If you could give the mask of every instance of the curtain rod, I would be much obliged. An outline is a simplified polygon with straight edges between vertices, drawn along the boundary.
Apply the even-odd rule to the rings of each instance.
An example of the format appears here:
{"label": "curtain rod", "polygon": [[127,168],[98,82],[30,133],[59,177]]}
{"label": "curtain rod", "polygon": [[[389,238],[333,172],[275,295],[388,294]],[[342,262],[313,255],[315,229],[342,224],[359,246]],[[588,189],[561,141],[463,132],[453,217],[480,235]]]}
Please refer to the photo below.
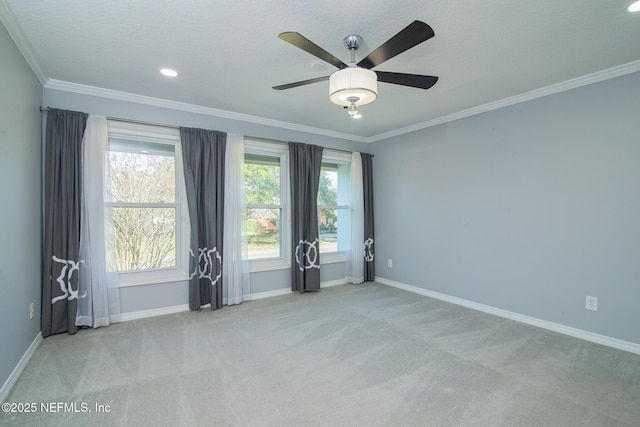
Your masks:
{"label": "curtain rod", "polygon": [[[107,120],[123,122],[130,123],[163,127],[173,129],[179,129],[179,126],[163,124],[161,123],[143,121],[130,119],[119,118],[107,116],[106,118]],[[50,111],[51,107],[40,107],[40,112],[46,112]]]}
{"label": "curtain rod", "polygon": [[[143,121],[130,119],[119,118],[107,116],[106,119],[109,120],[130,123],[146,125],[162,127],[173,129],[179,129],[181,126],[169,125],[160,123]],[[277,143],[284,144],[288,144],[288,141],[248,135],[243,135],[244,138],[252,139],[261,141]],[[324,147],[331,150],[343,152],[348,153],[352,153],[352,151],[345,150],[341,149]],[[50,111],[50,107],[43,107],[39,107],[41,112],[46,112]]]}

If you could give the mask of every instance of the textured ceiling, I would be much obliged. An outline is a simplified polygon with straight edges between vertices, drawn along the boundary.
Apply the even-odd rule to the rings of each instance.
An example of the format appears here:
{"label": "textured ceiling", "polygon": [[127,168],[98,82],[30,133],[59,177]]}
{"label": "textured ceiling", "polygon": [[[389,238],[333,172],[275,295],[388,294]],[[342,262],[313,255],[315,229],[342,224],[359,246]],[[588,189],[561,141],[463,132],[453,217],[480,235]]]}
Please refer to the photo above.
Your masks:
{"label": "textured ceiling", "polygon": [[[41,77],[197,105],[336,132],[348,137],[372,139],[516,95],[640,60],[640,14],[626,12],[631,0],[442,0],[292,1],[239,0],[226,2],[205,0],[109,0],[0,0],[4,3],[3,22],[10,21],[32,55],[32,67],[41,69]],[[277,38],[279,32],[295,30],[347,63],[350,55],[341,42],[345,35],[357,32],[365,41],[355,57],[359,60],[417,18],[434,28],[435,37],[378,66],[375,70],[440,76],[440,80],[432,89],[422,90],[380,83],[377,101],[361,108],[364,118],[352,121],[342,108],[328,101],[328,81],[279,92],[271,86],[329,75],[335,68]],[[160,67],[172,67],[181,74],[173,80],[159,74]]]}

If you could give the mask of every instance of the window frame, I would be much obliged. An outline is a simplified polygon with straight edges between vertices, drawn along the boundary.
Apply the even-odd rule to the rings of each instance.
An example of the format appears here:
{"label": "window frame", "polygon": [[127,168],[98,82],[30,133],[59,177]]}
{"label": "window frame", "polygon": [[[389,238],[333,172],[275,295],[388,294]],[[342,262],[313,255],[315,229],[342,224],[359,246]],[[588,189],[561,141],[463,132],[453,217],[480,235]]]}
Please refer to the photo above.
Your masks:
{"label": "window frame", "polygon": [[[181,281],[187,281],[189,277],[189,270],[190,228],[184,176],[180,135],[178,129],[147,124],[127,122],[116,120],[107,120],[108,139],[115,138],[140,142],[148,142],[173,146],[174,150],[175,170],[175,203],[132,203],[127,205],[139,205],[143,207],[169,207],[175,204],[176,214],[175,230],[176,234],[176,267],[135,271],[118,272],[118,287],[124,287],[176,282]],[[117,207],[117,203],[104,201],[103,207]]]}
{"label": "window frame", "polygon": [[[350,153],[328,149],[324,149],[322,159],[322,163],[328,163],[348,165],[351,169],[351,153]],[[350,249],[327,252],[320,252],[320,264],[327,264],[343,262],[347,262],[347,253]],[[343,209],[351,211],[352,207],[351,203],[347,204],[339,204],[334,206],[324,205],[318,205],[318,217],[321,209]],[[348,190],[349,200],[351,200],[351,194],[350,181]],[[347,229],[350,230],[350,223]],[[348,238],[350,241],[350,236]]]}
{"label": "window frame", "polygon": [[[281,211],[280,223],[281,241],[281,255],[278,257],[255,259],[249,259],[249,272],[255,272],[288,269],[291,268],[291,226],[289,174],[289,158],[288,147],[280,143],[272,143],[249,138],[244,138],[244,149],[245,155],[250,154],[279,158],[280,162],[280,203],[279,207]],[[247,203],[246,208],[253,208],[262,207],[267,208],[277,208],[277,205],[256,205]]]}

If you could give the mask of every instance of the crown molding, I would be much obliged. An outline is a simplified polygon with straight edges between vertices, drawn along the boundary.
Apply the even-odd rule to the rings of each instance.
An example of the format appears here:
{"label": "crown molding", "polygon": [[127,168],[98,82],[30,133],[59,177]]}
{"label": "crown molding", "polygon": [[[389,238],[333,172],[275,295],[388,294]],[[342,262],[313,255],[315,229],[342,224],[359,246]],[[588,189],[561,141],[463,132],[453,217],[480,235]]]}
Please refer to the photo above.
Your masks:
{"label": "crown molding", "polygon": [[490,103],[482,105],[413,125],[377,135],[367,138],[365,142],[369,143],[380,141],[405,134],[479,114],[524,102],[551,95],[625,75],[640,71],[640,59],[629,63],[607,69],[527,92]]}
{"label": "crown molding", "polygon": [[640,71],[640,60],[625,64],[520,94],[490,103],[468,109],[402,128],[369,137],[360,136],[255,116],[191,104],[129,93],[52,79],[46,80],[45,88],[153,106],[252,123],[346,140],[364,143],[369,143],[386,140],[398,136],[483,113],[592,84]]}
{"label": "crown molding", "polygon": [[276,120],[234,112],[191,104],[118,91],[52,79],[48,79],[43,88],[69,92],[135,103],[193,113],[229,119],[308,133],[357,142],[366,142],[367,138],[355,135]]}
{"label": "crown molding", "polygon": [[13,14],[4,1],[5,0],[0,0],[0,20],[13,40],[42,86],[46,85],[47,78],[36,59]]}

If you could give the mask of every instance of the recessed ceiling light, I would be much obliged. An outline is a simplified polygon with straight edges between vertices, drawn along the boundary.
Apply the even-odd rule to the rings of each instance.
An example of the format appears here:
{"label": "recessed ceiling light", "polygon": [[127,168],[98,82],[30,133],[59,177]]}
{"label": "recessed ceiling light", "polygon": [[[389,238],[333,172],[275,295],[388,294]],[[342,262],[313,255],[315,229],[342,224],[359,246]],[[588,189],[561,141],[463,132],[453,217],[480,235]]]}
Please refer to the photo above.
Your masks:
{"label": "recessed ceiling light", "polygon": [[632,12],[636,12],[640,11],[640,0],[639,0],[635,2],[628,7],[628,11]]}
{"label": "recessed ceiling light", "polygon": [[164,68],[159,71],[164,75],[170,77],[174,77],[178,75],[178,73],[172,69]]}

